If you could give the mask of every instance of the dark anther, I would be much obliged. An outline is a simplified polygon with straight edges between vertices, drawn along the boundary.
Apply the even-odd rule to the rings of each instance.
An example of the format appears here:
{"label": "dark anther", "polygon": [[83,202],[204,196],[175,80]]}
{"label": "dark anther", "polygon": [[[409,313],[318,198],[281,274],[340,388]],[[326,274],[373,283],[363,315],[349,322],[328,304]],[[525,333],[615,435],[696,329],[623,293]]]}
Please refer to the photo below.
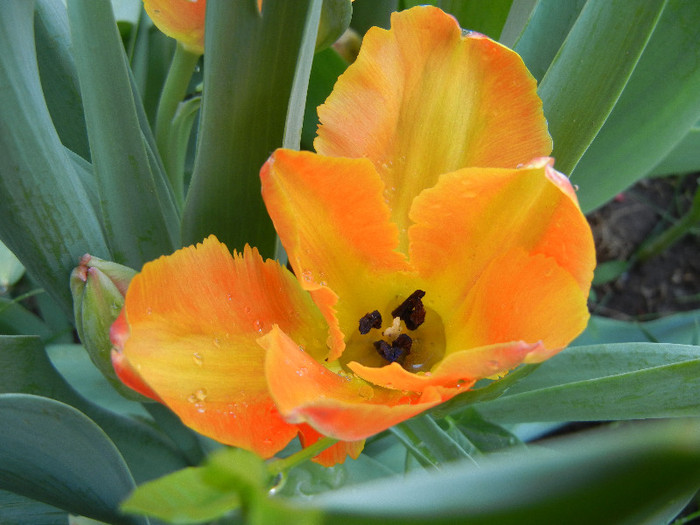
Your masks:
{"label": "dark anther", "polygon": [[406,334],[400,334],[397,338],[391,345],[387,341],[382,340],[374,342],[374,345],[380,355],[390,363],[397,362],[401,365],[410,351],[412,344],[412,339]]}
{"label": "dark anther", "polygon": [[398,317],[405,322],[406,326],[410,330],[416,330],[424,322],[426,313],[424,306],[421,300],[425,295],[425,292],[421,290],[416,290],[402,303],[394,310],[392,312],[392,317]]}
{"label": "dark anther", "polygon": [[364,335],[368,333],[373,328],[379,329],[382,325],[382,318],[380,312],[376,310],[372,312],[365,314],[359,321],[359,332]]}

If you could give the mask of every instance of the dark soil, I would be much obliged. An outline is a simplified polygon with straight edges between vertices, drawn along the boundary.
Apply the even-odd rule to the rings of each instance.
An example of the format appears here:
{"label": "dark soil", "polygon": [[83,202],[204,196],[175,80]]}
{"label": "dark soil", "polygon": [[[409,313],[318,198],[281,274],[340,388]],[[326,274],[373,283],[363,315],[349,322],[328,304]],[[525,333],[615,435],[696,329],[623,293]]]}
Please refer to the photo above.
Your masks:
{"label": "dark soil", "polygon": [[[627,269],[616,278],[607,283],[594,286],[590,310],[596,314],[624,320],[644,320],[682,311],[700,309],[700,230],[696,228],[662,253],[644,262],[632,262]],[[588,215],[596,243],[598,264],[608,261],[634,261],[636,252],[641,243],[665,230],[688,209],[698,186],[699,173],[683,176],[646,179],[616,197],[612,202]]]}

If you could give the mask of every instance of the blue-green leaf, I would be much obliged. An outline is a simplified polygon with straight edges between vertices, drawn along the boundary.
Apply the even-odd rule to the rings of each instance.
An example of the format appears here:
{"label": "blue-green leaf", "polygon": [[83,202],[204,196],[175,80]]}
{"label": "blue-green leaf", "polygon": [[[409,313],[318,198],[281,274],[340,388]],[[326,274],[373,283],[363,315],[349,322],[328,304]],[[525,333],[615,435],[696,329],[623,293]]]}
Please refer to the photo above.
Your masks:
{"label": "blue-green leaf", "polygon": [[68,315],[72,310],[68,279],[71,270],[82,255],[87,252],[109,259],[110,255],[99,221],[91,205],[90,200],[54,127],[43,96],[34,46],[33,29],[33,3],[20,0],[9,0],[3,4],[3,15],[0,19],[0,96],[0,205],[0,237],[22,262],[31,276],[58,302]]}
{"label": "blue-green leaf", "polygon": [[10,336],[0,336],[0,393],[20,393],[38,395],[57,400],[75,407],[93,420],[109,435],[127,462],[135,479],[139,482],[155,478],[173,470],[187,466],[185,459],[168,439],[146,424],[114,413],[88,401],[77,393],[57,372],[48,358],[38,337]]}
{"label": "blue-green leaf", "polygon": [[86,120],[94,171],[97,178],[105,229],[114,261],[139,269],[145,262],[172,251],[179,243],[178,216],[171,191],[167,185],[160,161],[157,157],[139,98],[133,89],[125,54],[112,12],[110,1],[76,0],[68,3],[68,12]]}
{"label": "blue-green leaf", "polygon": [[[538,88],[554,145],[552,156],[557,160],[557,168],[564,173],[570,173],[598,133],[615,105],[638,61],[668,0],[640,0],[633,2],[626,0],[588,0],[560,49],[548,69]],[[582,179],[581,184],[591,184],[588,180]]]}
{"label": "blue-green leaf", "polygon": [[66,525],[68,522],[68,515],[66,511],[36,501],[7,491],[0,491],[0,523],[11,525],[19,525],[24,523],[34,525]]}
{"label": "blue-green leaf", "polygon": [[[572,177],[581,188],[578,195],[582,208],[586,211],[596,208],[647,174],[677,146],[700,117],[700,24],[700,2],[692,0],[670,0],[639,62],[615,107],[596,138],[572,173]],[[639,5],[637,1],[629,5]]]}
{"label": "blue-green leaf", "polygon": [[325,523],[336,525],[452,524],[489,525],[564,523],[568,525],[589,525],[593,523],[663,523],[657,518],[667,515],[669,502],[676,504],[679,496],[686,497],[699,487],[700,455],[700,421],[687,421],[659,424],[640,424],[548,442],[546,448],[530,449],[511,454],[483,459],[477,468],[465,463],[447,466],[439,473],[415,472],[403,478],[384,479],[323,494],[312,498],[311,503],[325,511]]}
{"label": "blue-green leaf", "polygon": [[530,375],[514,385],[498,399],[473,405],[485,418],[498,422],[591,421],[700,416],[700,347],[693,346],[647,343],[630,343],[569,348],[544,363]]}
{"label": "blue-green leaf", "polygon": [[[261,16],[254,1],[234,2],[210,0],[207,5],[207,25],[204,61],[204,88],[196,160],[183,216],[183,239],[186,244],[194,243],[213,233],[231,249],[241,249],[247,243],[257,246],[263,255],[272,257],[275,246],[275,232],[265,209],[260,192],[259,171],[271,152],[282,145],[286,126],[287,134],[301,132],[304,97],[296,98],[306,92],[310,56],[304,49],[313,49],[316,33],[310,29],[317,26],[320,9],[320,0],[308,0],[291,2],[275,1],[264,2]],[[301,107],[294,123],[286,121],[291,102]],[[298,146],[287,141],[286,146]]]}
{"label": "blue-green leaf", "polygon": [[43,92],[56,130],[63,144],[72,151],[83,158],[89,160],[90,154],[81,96],[72,48],[65,3],[60,0],[38,0],[36,4],[35,25],[36,51]]}
{"label": "blue-green leaf", "polygon": [[117,449],[96,424],[72,407],[47,398],[21,394],[0,394],[0,420],[4,421],[0,428],[0,488],[61,508],[74,514],[83,515],[116,524],[146,523],[144,520],[122,515],[118,509],[119,502],[134,488],[134,481]]}

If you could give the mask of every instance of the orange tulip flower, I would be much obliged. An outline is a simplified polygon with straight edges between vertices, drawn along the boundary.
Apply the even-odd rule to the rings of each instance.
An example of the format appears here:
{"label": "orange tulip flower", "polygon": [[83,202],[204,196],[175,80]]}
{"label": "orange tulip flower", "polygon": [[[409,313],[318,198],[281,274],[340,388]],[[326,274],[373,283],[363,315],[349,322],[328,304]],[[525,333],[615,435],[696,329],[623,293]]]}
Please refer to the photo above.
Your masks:
{"label": "orange tulip flower", "polygon": [[315,144],[318,154],[277,149],[261,170],[263,197],[295,273],[249,249],[233,254],[213,237],[146,265],[131,283],[122,315],[113,327],[115,368],[126,383],[170,406],[187,425],[224,443],[250,449],[267,458],[276,453],[298,434],[306,446],[324,435],[342,440],[316,459],[327,466],[360,453],[364,439],[466,391],[479,379],[502,375],[520,364],[542,361],[561,350],[584,329],[589,315],[586,302],[595,263],[592,237],[569,180],[552,168],[551,145],[535,83],[516,53],[479,34],[463,34],[455,20],[435,7],[418,7],[392,15],[391,30],[371,29],[365,37],[358,59],[339,80],[327,102],[319,109],[321,124]]}
{"label": "orange tulip flower", "polygon": [[155,25],[165,34],[177,40],[189,51],[196,54],[202,54],[204,49],[204,35],[206,0],[143,0],[145,10]]}

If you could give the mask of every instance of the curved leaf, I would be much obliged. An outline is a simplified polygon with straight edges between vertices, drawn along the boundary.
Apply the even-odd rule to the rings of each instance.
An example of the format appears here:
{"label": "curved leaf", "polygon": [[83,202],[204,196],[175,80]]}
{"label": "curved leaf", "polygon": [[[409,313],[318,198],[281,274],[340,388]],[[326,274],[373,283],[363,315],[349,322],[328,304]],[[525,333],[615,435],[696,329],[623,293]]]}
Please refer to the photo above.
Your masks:
{"label": "curved leaf", "polygon": [[55,127],[63,144],[69,149],[86,160],[90,160],[90,152],[75,61],[73,57],[69,26],[65,4],[60,0],[37,0],[34,25],[37,57],[43,92]]}
{"label": "curved leaf", "polygon": [[589,421],[700,416],[700,347],[692,346],[648,343],[632,343],[570,348],[544,363],[536,370],[513,386],[500,398],[473,405],[486,419],[500,422]]}
{"label": "curved leaf", "polygon": [[111,438],[127,462],[135,479],[140,482],[160,476],[176,469],[185,467],[188,463],[171,442],[148,425],[132,419],[121,416],[88,401],[78,394],[57,372],[47,357],[39,338],[22,336],[0,336],[0,393],[20,393],[38,395],[60,401],[76,408],[96,422]]}
{"label": "curved leaf", "polygon": [[154,152],[142,107],[132,83],[121,39],[108,1],[76,0],[68,3],[68,12],[94,170],[97,179],[105,228],[114,260],[137,269],[145,262],[172,251],[179,245],[178,216],[171,191],[165,182],[165,176],[160,162]]}
{"label": "curved leaf", "polygon": [[88,251],[100,257],[111,258],[98,218],[92,208],[87,194],[54,128],[42,92],[34,46],[33,29],[33,3],[22,0],[9,0],[3,4],[3,14],[0,21],[0,107],[0,237],[22,262],[31,276],[59,303],[67,315],[72,311],[68,277],[79,258]]}
{"label": "curved leaf", "polygon": [[0,523],[9,525],[13,524],[30,523],[33,525],[66,525],[68,522],[68,513],[62,510],[10,492],[0,490]]}
{"label": "curved leaf", "polygon": [[[260,192],[259,169],[274,149],[283,145],[298,147],[298,134],[301,130],[308,75],[316,34],[311,28],[317,25],[321,6],[319,0],[309,0],[290,2],[274,1],[264,2],[262,16],[253,0],[235,2],[209,0],[206,19],[215,21],[207,26],[204,62],[204,88],[196,159],[183,217],[183,239],[185,244],[192,244],[213,233],[231,249],[242,249],[246,243],[256,246],[264,256],[273,257],[275,244],[275,232],[265,209]],[[288,114],[294,108],[293,122],[287,122]]]}
{"label": "curved leaf", "polygon": [[447,466],[440,473],[416,472],[404,478],[386,479],[325,493],[310,500],[311,504],[325,511],[324,524],[452,524],[456,523],[513,525],[527,523],[566,523],[572,525],[598,523],[624,524],[657,523],[654,519],[667,512],[670,502],[675,504],[680,493],[684,496],[700,487],[700,443],[697,438],[700,428],[699,420],[659,424],[635,424],[613,431],[597,432],[547,443],[547,447],[480,460],[479,469],[463,463]]}
{"label": "curved leaf", "polygon": [[631,3],[627,0],[588,0],[541,82],[538,89],[554,146],[552,156],[557,160],[557,169],[568,174],[572,171],[603,125],[623,90],[657,23],[667,0],[639,0]]}
{"label": "curved leaf", "polygon": [[21,394],[0,394],[0,420],[4,421],[0,429],[0,488],[61,508],[70,512],[117,524],[145,523],[144,520],[122,516],[117,506],[134,488],[134,482],[119,452],[98,426],[74,408],[47,398]]}
{"label": "curved leaf", "polygon": [[581,187],[578,195],[583,211],[589,211],[599,206],[650,172],[686,135],[700,117],[700,16],[700,3],[693,0],[670,0],[641,58],[621,96],[597,137],[573,171],[572,176]]}

